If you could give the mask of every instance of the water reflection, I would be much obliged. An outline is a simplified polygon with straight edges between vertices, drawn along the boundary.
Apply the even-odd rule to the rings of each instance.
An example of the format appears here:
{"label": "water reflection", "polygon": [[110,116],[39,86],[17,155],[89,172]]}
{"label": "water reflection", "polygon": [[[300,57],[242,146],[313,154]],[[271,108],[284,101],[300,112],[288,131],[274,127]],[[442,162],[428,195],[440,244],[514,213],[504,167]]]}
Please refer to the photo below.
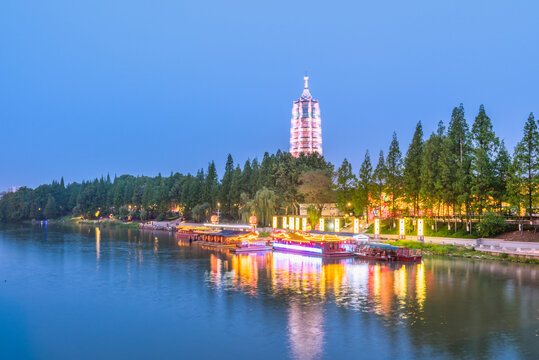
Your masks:
{"label": "water reflection", "polygon": [[206,280],[216,289],[229,289],[241,291],[251,296],[258,296],[260,291],[292,300],[299,304],[319,304],[331,301],[344,308],[367,312],[373,312],[381,316],[392,318],[395,313],[401,311],[400,319],[406,318],[411,306],[417,314],[422,311],[428,296],[424,264],[396,264],[380,263],[355,259],[341,259],[337,260],[277,252],[260,255],[234,255],[224,252],[211,252],[210,257],[210,273]]}
{"label": "water reflection", "polygon": [[100,255],[100,247],[101,235],[101,231],[99,227],[97,227],[95,228],[96,246],[96,257],[97,261],[99,261]]}
{"label": "water reflection", "polygon": [[323,352],[324,342],[324,310],[320,304],[309,306],[293,301],[289,304],[288,313],[288,334],[293,357],[299,359],[310,359],[319,358]]}
{"label": "water reflection", "polygon": [[[86,313],[113,328],[117,324],[127,324],[124,337],[107,336],[119,344],[137,339],[137,352],[153,334],[174,334],[174,341],[164,335],[162,346],[154,347],[142,357],[173,357],[178,354],[178,339],[183,339],[182,349],[192,346],[191,358],[230,355],[229,349],[241,349],[251,357],[258,350],[268,358],[374,358],[538,358],[539,266],[460,259],[426,257],[421,264],[390,264],[356,259],[334,260],[282,253],[233,255],[224,250],[176,240],[170,233],[77,226],[65,228],[50,224],[47,243],[43,242],[44,229],[38,226],[32,227],[14,226],[0,232],[0,265],[8,281],[2,285],[2,294],[20,295],[19,305],[30,304],[36,293],[50,305],[45,308],[39,303],[33,311],[47,310],[37,320],[50,313],[49,308],[62,299],[79,296],[76,300],[85,305]],[[110,304],[115,302],[119,305],[105,317],[91,310],[98,304]],[[151,310],[135,312],[147,315],[137,328],[132,326],[133,312],[142,309]],[[86,329],[89,323],[74,320],[67,328]],[[85,340],[74,340],[77,347],[87,347]],[[77,319],[79,310],[74,314],[63,319]],[[102,332],[92,329],[89,338]],[[214,334],[230,334],[220,340]],[[201,347],[195,339],[203,339],[205,346]],[[69,310],[57,308],[57,314]],[[64,327],[55,330],[63,335]],[[93,274],[97,258],[99,266]],[[156,348],[164,351],[156,356]],[[26,295],[19,291],[28,288]],[[154,337],[150,343],[158,343]]]}

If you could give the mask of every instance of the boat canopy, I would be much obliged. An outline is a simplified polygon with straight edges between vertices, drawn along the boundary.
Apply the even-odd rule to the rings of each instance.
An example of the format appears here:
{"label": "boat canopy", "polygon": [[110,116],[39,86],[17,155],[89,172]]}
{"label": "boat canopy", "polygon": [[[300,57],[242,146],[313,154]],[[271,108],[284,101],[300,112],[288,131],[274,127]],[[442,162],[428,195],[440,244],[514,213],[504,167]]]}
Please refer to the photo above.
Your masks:
{"label": "boat canopy", "polygon": [[398,246],[388,245],[390,244],[376,243],[368,243],[366,246],[373,248],[387,249],[394,250],[398,250],[399,248]]}
{"label": "boat canopy", "polygon": [[274,231],[272,234],[274,238],[282,239],[286,241],[303,242],[310,242],[308,243],[317,242],[342,242],[346,241],[346,238],[342,236],[326,234],[326,233],[300,232],[288,232]]}

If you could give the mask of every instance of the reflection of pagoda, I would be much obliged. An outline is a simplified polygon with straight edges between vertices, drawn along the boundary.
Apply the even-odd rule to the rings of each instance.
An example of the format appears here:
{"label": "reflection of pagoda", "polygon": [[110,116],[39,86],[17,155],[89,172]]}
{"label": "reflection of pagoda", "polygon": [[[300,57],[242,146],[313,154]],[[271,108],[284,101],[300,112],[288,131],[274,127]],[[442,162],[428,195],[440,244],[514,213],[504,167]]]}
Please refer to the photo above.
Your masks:
{"label": "reflection of pagoda", "polygon": [[298,157],[300,153],[310,154],[316,152],[322,156],[322,140],[321,125],[320,110],[318,101],[313,99],[308,88],[308,77],[304,76],[305,84],[303,92],[299,100],[295,101],[293,107],[292,112],[290,138],[290,152],[294,157]]}

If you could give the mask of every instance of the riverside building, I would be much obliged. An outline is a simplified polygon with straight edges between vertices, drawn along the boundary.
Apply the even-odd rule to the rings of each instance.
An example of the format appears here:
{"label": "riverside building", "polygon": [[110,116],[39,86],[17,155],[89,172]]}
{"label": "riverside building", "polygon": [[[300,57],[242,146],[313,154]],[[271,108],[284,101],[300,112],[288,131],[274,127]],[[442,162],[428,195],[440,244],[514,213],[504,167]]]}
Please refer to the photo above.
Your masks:
{"label": "riverside building", "polygon": [[309,77],[305,76],[304,79],[305,83],[303,92],[299,100],[293,102],[290,136],[290,152],[294,157],[298,157],[301,153],[310,154],[316,152],[322,156],[322,139],[321,122],[319,102],[313,98],[309,91],[308,84]]}

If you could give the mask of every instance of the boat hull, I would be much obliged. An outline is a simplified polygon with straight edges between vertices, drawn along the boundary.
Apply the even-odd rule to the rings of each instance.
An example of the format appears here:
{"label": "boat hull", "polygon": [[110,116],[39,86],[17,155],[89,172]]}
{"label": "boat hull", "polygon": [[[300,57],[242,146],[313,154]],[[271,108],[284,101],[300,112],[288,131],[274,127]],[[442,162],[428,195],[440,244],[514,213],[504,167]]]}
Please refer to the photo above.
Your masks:
{"label": "boat hull", "polygon": [[254,247],[238,248],[238,247],[230,249],[230,252],[238,254],[239,253],[245,253],[264,252],[270,251],[273,249],[272,246],[264,246],[262,247]]}
{"label": "boat hull", "polygon": [[392,261],[413,262],[421,262],[422,259],[421,256],[414,256],[410,257],[400,256],[386,257],[388,256],[377,256],[367,255],[359,253],[355,253],[354,255],[358,257],[358,258],[371,260],[386,261]]}
{"label": "boat hull", "polygon": [[275,247],[274,245],[273,250],[278,252],[291,253],[307,255],[326,257],[351,257],[355,255],[351,252],[314,252],[313,253],[312,248],[301,249],[295,248],[287,248]]}

